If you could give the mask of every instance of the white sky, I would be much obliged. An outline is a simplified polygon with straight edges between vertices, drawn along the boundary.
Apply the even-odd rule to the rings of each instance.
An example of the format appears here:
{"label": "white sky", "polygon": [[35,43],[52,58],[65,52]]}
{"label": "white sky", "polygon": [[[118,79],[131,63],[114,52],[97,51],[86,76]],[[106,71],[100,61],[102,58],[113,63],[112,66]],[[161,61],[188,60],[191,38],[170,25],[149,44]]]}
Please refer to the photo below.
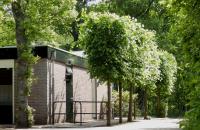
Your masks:
{"label": "white sky", "polygon": [[92,0],[88,2],[89,5],[98,3],[102,0]]}

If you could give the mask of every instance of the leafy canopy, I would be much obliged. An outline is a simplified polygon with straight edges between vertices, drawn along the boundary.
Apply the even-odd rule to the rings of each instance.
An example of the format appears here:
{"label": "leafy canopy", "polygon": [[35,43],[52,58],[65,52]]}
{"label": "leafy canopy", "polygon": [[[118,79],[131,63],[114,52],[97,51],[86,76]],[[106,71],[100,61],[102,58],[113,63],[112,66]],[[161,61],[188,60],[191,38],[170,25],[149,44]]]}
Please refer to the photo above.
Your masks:
{"label": "leafy canopy", "polygon": [[127,44],[126,31],[124,28],[124,24],[120,19],[120,17],[114,14],[105,13],[101,14],[99,13],[95,13],[91,12],[86,18],[85,16],[85,22],[81,27],[81,40],[83,44],[85,49],[85,53],[87,54],[89,66],[89,70],[92,77],[98,78],[103,81],[115,81],[117,80],[119,75],[123,75],[124,61],[123,53],[125,48]]}
{"label": "leafy canopy", "polygon": [[15,44],[15,33],[14,28],[15,30],[14,24],[14,20],[12,19],[11,15],[0,10],[0,46],[13,45]]}
{"label": "leafy canopy", "polygon": [[[156,83],[156,89],[154,90],[156,95],[157,102],[156,109],[156,115],[159,117],[166,117],[164,116],[168,115],[168,111],[166,111],[166,108],[168,104],[170,98],[171,99],[173,98],[169,95],[172,95],[173,91],[176,87],[175,86],[177,70],[177,63],[175,57],[171,54],[166,51],[161,50],[160,49],[159,54],[161,60],[160,69],[160,81],[159,79]],[[170,107],[172,107],[172,104],[169,104]]]}
{"label": "leafy canopy", "polygon": [[[15,27],[14,29],[15,24],[12,17],[13,17],[11,10],[11,3],[16,2],[21,5],[20,6],[22,11],[23,11],[25,18],[23,22],[23,26],[24,26],[27,39],[28,42],[31,43],[41,44],[44,43],[52,44],[65,42],[65,43],[69,41],[70,36],[71,26],[72,21],[76,18],[77,14],[75,7],[76,1],[74,0],[64,0],[60,1],[54,0],[18,0],[14,1],[10,0],[3,0],[3,2],[0,2],[0,16],[2,16],[3,11],[3,15],[4,21],[0,22],[0,32],[2,26],[4,35],[0,35],[0,39],[2,39],[2,42],[9,42],[9,40],[12,40],[15,35],[13,34]],[[12,21],[8,23],[7,21]],[[7,37],[7,39],[4,38]]]}
{"label": "leafy canopy", "polygon": [[136,19],[132,19],[132,21],[129,17],[129,22],[130,23],[126,24],[127,28],[127,34],[129,41],[128,47],[126,53],[127,65],[127,77],[130,82],[135,83],[136,83],[141,86],[145,86],[150,84],[154,84],[159,78],[160,74],[159,65],[160,65],[160,61],[158,53],[157,45],[155,40],[155,36],[154,32],[144,29],[142,24],[138,23]]}
{"label": "leafy canopy", "polygon": [[89,66],[92,76],[93,77],[97,77],[104,81],[109,78],[114,80],[122,78],[131,82],[136,82],[141,85],[153,84],[159,79],[160,73],[159,67],[160,63],[159,55],[156,43],[155,38],[154,32],[144,29],[142,24],[138,23],[136,19],[132,19],[127,16],[119,17],[118,15],[106,13],[91,13],[85,18],[85,22],[81,28],[82,43],[84,44],[86,52],[88,56]]}
{"label": "leafy canopy", "polygon": [[172,13],[174,13],[176,17],[176,21],[172,27],[171,26],[170,39],[171,37],[174,41],[174,45],[175,43],[178,47],[177,57],[179,58],[181,70],[180,71],[181,82],[180,82],[183,87],[185,95],[186,101],[189,101],[188,105],[190,109],[187,113],[186,111],[185,119],[183,122],[182,127],[186,130],[196,130],[200,129],[200,124],[199,126],[200,118],[200,113],[199,109],[200,105],[199,103],[199,99],[200,85],[199,87],[200,81],[200,69],[199,71],[200,65],[200,47],[199,45],[200,41],[199,36],[200,38],[200,27],[199,23],[200,11],[199,6],[200,8],[200,2],[197,0],[173,0],[173,8]]}
{"label": "leafy canopy", "polygon": [[161,61],[160,68],[161,73],[160,77],[161,76],[159,81],[158,82],[158,87],[162,87],[166,89],[163,90],[168,93],[171,92],[174,86],[176,79],[177,67],[177,63],[175,57],[171,54],[166,51],[161,51],[160,49],[160,57]]}
{"label": "leafy canopy", "polygon": [[107,0],[95,5],[91,6],[90,9],[91,10],[98,12],[108,12],[115,13],[121,16],[128,15],[133,18],[136,18],[139,22],[143,24],[146,29],[154,30],[158,33],[155,34],[158,42],[156,43],[160,46],[159,47],[165,50],[172,51],[174,51],[174,45],[170,43],[167,34],[169,30],[171,24],[174,22],[172,13],[170,13],[169,8],[170,10],[172,1],[170,0]]}

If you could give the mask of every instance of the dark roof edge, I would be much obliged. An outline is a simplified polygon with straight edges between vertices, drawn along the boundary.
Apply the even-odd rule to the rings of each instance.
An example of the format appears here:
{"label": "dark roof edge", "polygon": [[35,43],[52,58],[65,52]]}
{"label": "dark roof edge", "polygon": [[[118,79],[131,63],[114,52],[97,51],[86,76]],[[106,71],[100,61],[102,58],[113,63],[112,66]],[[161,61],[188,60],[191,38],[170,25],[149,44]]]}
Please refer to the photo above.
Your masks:
{"label": "dark roof edge", "polygon": [[[51,46],[52,45],[37,45],[40,46],[44,46],[45,47],[46,46],[56,50],[64,52],[75,56],[80,58],[87,59],[84,57],[82,57],[73,53],[59,48]],[[37,47],[37,46],[36,45],[36,47]]]}
{"label": "dark roof edge", "polygon": [[[51,45],[35,45],[32,47],[49,47],[53,49],[67,53],[81,58],[86,59],[85,57],[82,57],[71,52],[58,48]],[[2,46],[4,47],[0,47],[0,49],[3,48],[9,48],[7,49],[12,48],[16,48],[16,46]]]}
{"label": "dark roof edge", "polygon": [[[76,55],[68,51],[58,48],[48,45],[35,45],[37,46],[33,46],[33,47],[35,51],[33,51],[34,54],[40,56],[41,58],[45,58],[50,59],[50,52],[51,50],[55,50],[56,52],[56,56],[55,60],[64,63],[66,63],[68,59],[72,59],[73,60],[72,65],[81,66],[79,67],[87,68],[87,59],[83,57]],[[0,59],[17,59],[17,47],[15,46],[3,46],[5,47],[0,47],[0,49],[3,49],[1,53],[0,51]]]}

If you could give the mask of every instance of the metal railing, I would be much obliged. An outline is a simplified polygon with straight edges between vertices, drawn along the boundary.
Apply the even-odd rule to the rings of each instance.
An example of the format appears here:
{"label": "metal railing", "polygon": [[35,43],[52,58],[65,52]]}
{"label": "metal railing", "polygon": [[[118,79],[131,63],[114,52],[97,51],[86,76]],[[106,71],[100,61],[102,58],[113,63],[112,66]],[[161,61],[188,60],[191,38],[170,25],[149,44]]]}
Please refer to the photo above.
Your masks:
{"label": "metal railing", "polygon": [[[83,114],[91,114],[91,115],[95,114],[97,116],[98,114],[102,114],[104,115],[108,113],[97,112],[97,105],[98,103],[102,104],[106,104],[107,107],[107,101],[54,101],[53,104],[54,109],[53,114],[52,121],[53,119],[53,125],[55,122],[54,123],[55,119],[55,115],[71,115],[69,114],[73,115],[73,123],[77,123],[76,120],[76,115],[79,114],[80,116],[80,125],[82,125],[83,121]],[[66,113],[60,113],[62,112],[56,113],[55,112],[55,104],[59,104],[57,103],[73,103],[73,113],[67,113],[67,108],[65,112]],[[96,105],[96,112],[83,112],[83,103],[97,104]],[[76,112],[76,109],[75,109],[77,105],[78,104],[79,104],[80,112]]]}

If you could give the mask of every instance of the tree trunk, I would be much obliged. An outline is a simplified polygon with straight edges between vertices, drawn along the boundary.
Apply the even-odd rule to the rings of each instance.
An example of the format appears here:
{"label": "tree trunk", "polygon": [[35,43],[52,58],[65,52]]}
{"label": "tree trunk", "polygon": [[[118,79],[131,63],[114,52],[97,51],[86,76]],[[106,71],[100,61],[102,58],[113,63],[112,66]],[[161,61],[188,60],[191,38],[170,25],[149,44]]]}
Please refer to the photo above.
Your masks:
{"label": "tree trunk", "polygon": [[145,120],[149,118],[146,116],[148,116],[148,112],[147,99],[147,88],[145,88],[144,95],[144,118]]}
{"label": "tree trunk", "polygon": [[23,47],[26,43],[27,45],[27,39],[25,33],[24,23],[25,19],[24,13],[18,1],[13,1],[12,4],[12,10],[14,17],[16,28],[16,36],[18,55],[16,72],[17,76],[17,88],[16,92],[17,98],[16,118],[17,116],[16,123],[16,127],[24,128],[29,127],[28,118],[28,116],[26,112],[25,111],[27,110],[28,106],[28,97],[24,94],[25,92],[26,84],[25,79],[25,75],[24,77],[27,67],[28,67],[26,63],[27,62],[22,59],[21,58],[22,52],[24,52],[25,51]]}
{"label": "tree trunk", "polygon": [[160,88],[161,87],[157,86],[157,115],[158,117],[162,117],[161,108],[161,106],[160,97],[161,99],[160,94]]}
{"label": "tree trunk", "polygon": [[128,120],[126,121],[131,122],[132,122],[132,112],[133,98],[133,88],[131,85],[129,88],[129,107],[128,116]]}
{"label": "tree trunk", "polygon": [[108,98],[107,105],[107,126],[111,126],[111,85],[109,80],[107,83],[107,94]]}
{"label": "tree trunk", "polygon": [[[134,120],[136,120],[136,97],[134,100]],[[133,89],[134,93],[136,93],[135,90],[135,86]]]}
{"label": "tree trunk", "polygon": [[120,81],[119,84],[119,123],[122,123],[122,86]]}

